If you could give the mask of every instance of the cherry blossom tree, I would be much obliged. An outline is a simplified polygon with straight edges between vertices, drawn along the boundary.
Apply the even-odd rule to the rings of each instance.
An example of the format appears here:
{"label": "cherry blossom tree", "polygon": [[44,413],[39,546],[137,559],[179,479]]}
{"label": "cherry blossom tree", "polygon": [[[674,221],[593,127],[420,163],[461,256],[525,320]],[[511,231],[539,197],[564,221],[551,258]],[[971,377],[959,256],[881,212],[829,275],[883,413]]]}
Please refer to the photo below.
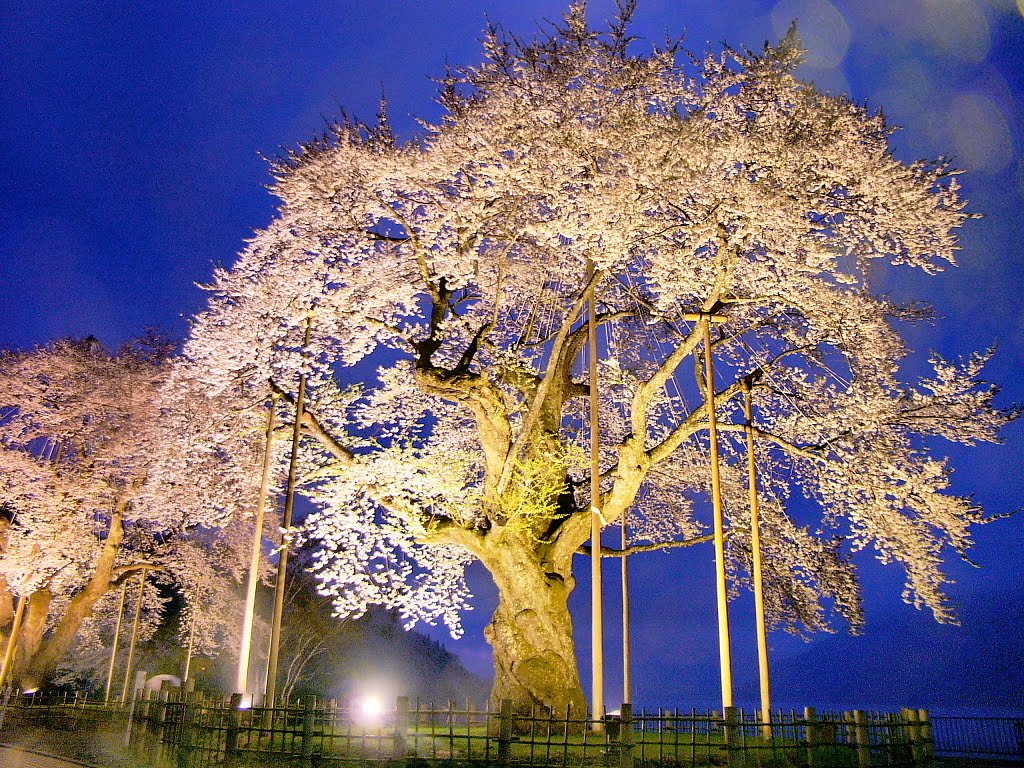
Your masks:
{"label": "cherry blossom tree", "polygon": [[[97,640],[103,627],[115,621],[120,585],[143,569],[154,575],[147,596],[147,616],[160,617],[167,590],[156,590],[157,581],[185,592],[188,607],[218,599],[199,626],[204,649],[225,633],[224,622],[237,623],[236,598],[224,594],[233,563],[242,562],[227,533],[255,492],[250,458],[256,458],[255,447],[247,452],[244,436],[229,445],[217,440],[213,403],[199,396],[182,369],[177,369],[171,344],[152,335],[128,343],[113,355],[96,340],[62,341],[25,352],[4,352],[0,358],[0,495],[3,505],[0,569],[3,626],[18,636],[12,680],[30,688],[49,681],[78,638]],[[214,467],[215,456],[228,447],[233,460]],[[22,615],[15,621],[14,601],[24,601]]]}
{"label": "cherry blossom tree", "polygon": [[[800,630],[825,630],[840,616],[857,628],[863,619],[850,553],[866,549],[906,570],[906,599],[946,622],[954,618],[944,592],[943,556],[966,551],[981,513],[970,500],[953,494],[939,439],[966,444],[993,440],[1010,415],[993,407],[994,389],[979,380],[988,352],[959,362],[933,358],[929,374],[907,381],[901,326],[928,316],[922,306],[899,306],[871,291],[871,274],[886,267],[937,272],[955,263],[958,230],[969,217],[953,171],[943,161],[900,162],[891,154],[884,117],[842,96],[824,94],[793,76],[801,55],[795,33],[760,53],[730,49],[695,60],[674,44],[645,48],[628,34],[629,2],[605,34],[592,30],[578,2],[549,36],[526,42],[488,29],[483,64],[447,73],[440,92],[445,115],[413,141],[398,142],[384,117],[374,126],[348,120],[274,164],[279,213],[228,269],[218,270],[186,351],[212,393],[277,393],[281,409],[294,415],[300,376],[304,382],[301,490],[316,506],[295,536],[316,546],[314,565],[339,614],[356,616],[372,603],[397,607],[408,622],[441,620],[458,634],[460,612],[469,607],[464,567],[479,559],[497,584],[500,602],[486,633],[495,657],[494,696],[562,711],[587,707],[576,663],[568,600],[575,584],[573,560],[590,539],[590,485],[586,470],[587,396],[596,384],[601,402],[601,514],[608,525],[627,515],[634,551],[706,542],[709,477],[709,401],[718,411],[729,568],[737,584],[745,580],[751,551],[744,448],[747,431],[758,440],[768,607],[776,624]],[[588,289],[596,295],[600,372],[592,383],[580,363],[588,331],[580,317]],[[710,353],[720,376],[709,392],[698,374]],[[751,387],[755,422],[743,421],[743,389]],[[703,324],[716,316],[709,350],[702,344]]]}

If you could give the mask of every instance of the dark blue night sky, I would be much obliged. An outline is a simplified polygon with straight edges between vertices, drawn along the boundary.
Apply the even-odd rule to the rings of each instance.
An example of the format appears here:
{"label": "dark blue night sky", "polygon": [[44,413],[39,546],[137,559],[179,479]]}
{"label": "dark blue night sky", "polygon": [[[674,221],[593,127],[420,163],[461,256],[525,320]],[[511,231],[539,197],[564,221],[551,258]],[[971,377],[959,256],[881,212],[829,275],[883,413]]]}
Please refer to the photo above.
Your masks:
{"label": "dark blue night sky", "polygon": [[[268,224],[275,204],[268,191],[267,157],[311,138],[342,110],[372,120],[382,93],[389,100],[396,129],[405,137],[416,132],[415,116],[436,117],[432,76],[480,58],[479,37],[488,17],[525,36],[566,9],[556,0],[361,0],[211,3],[6,0],[0,6],[0,347],[25,347],[57,337],[95,335],[112,346],[152,325],[182,337],[205,298],[196,284],[209,279],[214,264],[231,262],[252,230]],[[962,180],[973,209],[986,215],[965,230],[960,268],[934,278],[903,272],[880,275],[881,288],[901,299],[924,299],[939,307],[937,323],[907,330],[911,346],[923,357],[936,350],[949,358],[998,344],[988,377],[1004,386],[1003,407],[1024,402],[1024,312],[1024,0],[641,0],[634,32],[654,41],[685,31],[687,46],[699,53],[723,43],[759,48],[766,39],[778,39],[795,17],[809,54],[804,76],[880,108],[903,130],[894,136],[895,153],[903,160],[946,155],[967,171]],[[900,601],[901,574],[863,557],[868,624],[865,636],[827,635],[808,642],[776,633],[772,638],[776,702],[783,706],[929,707],[938,711],[1024,711],[1024,515],[984,525],[972,556],[978,568],[958,561],[949,565],[963,626],[944,627]],[[706,706],[718,700],[711,549],[649,555],[634,562],[637,706]],[[971,494],[994,515],[1021,508],[1024,427],[1008,428],[1005,445],[953,450],[957,492]],[[738,703],[753,707],[757,697],[751,600],[745,596],[736,603],[733,620]],[[463,641],[444,640],[473,670],[489,673],[490,658],[481,631],[494,605],[483,582]],[[575,599],[584,677],[588,675],[587,583],[584,577]],[[598,24],[612,14],[611,0],[591,0],[590,17]],[[607,701],[618,702],[618,672],[609,672]],[[606,650],[609,667],[618,664],[614,635]],[[611,590],[608,611],[614,614],[618,596]]]}

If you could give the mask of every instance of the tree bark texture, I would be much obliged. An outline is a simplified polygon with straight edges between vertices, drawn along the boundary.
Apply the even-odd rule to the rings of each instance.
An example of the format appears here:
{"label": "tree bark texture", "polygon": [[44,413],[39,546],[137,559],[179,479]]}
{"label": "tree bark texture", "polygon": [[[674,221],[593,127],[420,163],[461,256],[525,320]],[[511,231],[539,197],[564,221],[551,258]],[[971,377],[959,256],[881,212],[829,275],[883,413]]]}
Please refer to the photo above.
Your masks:
{"label": "tree bark texture", "polygon": [[574,647],[572,619],[567,601],[575,583],[571,575],[551,570],[539,559],[536,544],[514,534],[498,538],[481,555],[499,590],[499,604],[485,634],[494,651],[495,678],[492,700],[511,699],[517,712],[529,713],[533,707],[563,716],[567,710],[580,716],[587,712],[587,703],[579,675]]}
{"label": "tree bark texture", "polygon": [[[41,631],[33,640],[31,613],[36,594],[29,606],[30,613],[23,628],[19,657],[13,672],[13,680],[21,687],[38,687],[52,679],[60,662],[71,648],[82,624],[91,614],[96,604],[111,587],[114,581],[114,566],[124,538],[123,511],[122,505],[111,514],[106,540],[97,558],[93,574],[81,591],[71,600],[65,613],[48,637],[44,637]],[[40,618],[45,629],[46,613]]]}

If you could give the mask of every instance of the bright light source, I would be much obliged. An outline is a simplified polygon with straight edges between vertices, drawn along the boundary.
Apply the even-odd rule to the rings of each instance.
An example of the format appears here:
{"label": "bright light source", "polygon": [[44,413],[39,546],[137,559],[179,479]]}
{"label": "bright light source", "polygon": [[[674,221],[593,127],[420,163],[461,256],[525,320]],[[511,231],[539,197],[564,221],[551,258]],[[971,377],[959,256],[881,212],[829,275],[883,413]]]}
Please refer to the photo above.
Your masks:
{"label": "bright light source", "polygon": [[27,689],[23,690],[23,694],[26,695],[32,695],[36,693],[39,689],[37,688],[30,688],[32,689]]}
{"label": "bright light source", "polygon": [[371,694],[362,697],[357,703],[356,712],[357,720],[362,723],[367,724],[371,724],[379,722],[384,712],[384,707],[379,697]]}

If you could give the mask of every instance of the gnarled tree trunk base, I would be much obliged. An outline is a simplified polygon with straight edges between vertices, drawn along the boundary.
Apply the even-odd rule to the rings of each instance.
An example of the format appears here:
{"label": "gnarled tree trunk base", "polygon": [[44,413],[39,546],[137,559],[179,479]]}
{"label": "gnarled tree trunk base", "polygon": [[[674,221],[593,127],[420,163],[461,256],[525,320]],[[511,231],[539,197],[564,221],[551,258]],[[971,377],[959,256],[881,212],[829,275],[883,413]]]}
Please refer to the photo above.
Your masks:
{"label": "gnarled tree trunk base", "polygon": [[521,715],[540,713],[584,719],[588,709],[578,670],[573,639],[573,628],[568,599],[574,584],[572,577],[544,571],[532,547],[509,536],[486,553],[485,562],[499,590],[499,605],[485,634],[494,651],[495,675],[491,699],[496,706],[503,699],[512,700],[514,712]]}

